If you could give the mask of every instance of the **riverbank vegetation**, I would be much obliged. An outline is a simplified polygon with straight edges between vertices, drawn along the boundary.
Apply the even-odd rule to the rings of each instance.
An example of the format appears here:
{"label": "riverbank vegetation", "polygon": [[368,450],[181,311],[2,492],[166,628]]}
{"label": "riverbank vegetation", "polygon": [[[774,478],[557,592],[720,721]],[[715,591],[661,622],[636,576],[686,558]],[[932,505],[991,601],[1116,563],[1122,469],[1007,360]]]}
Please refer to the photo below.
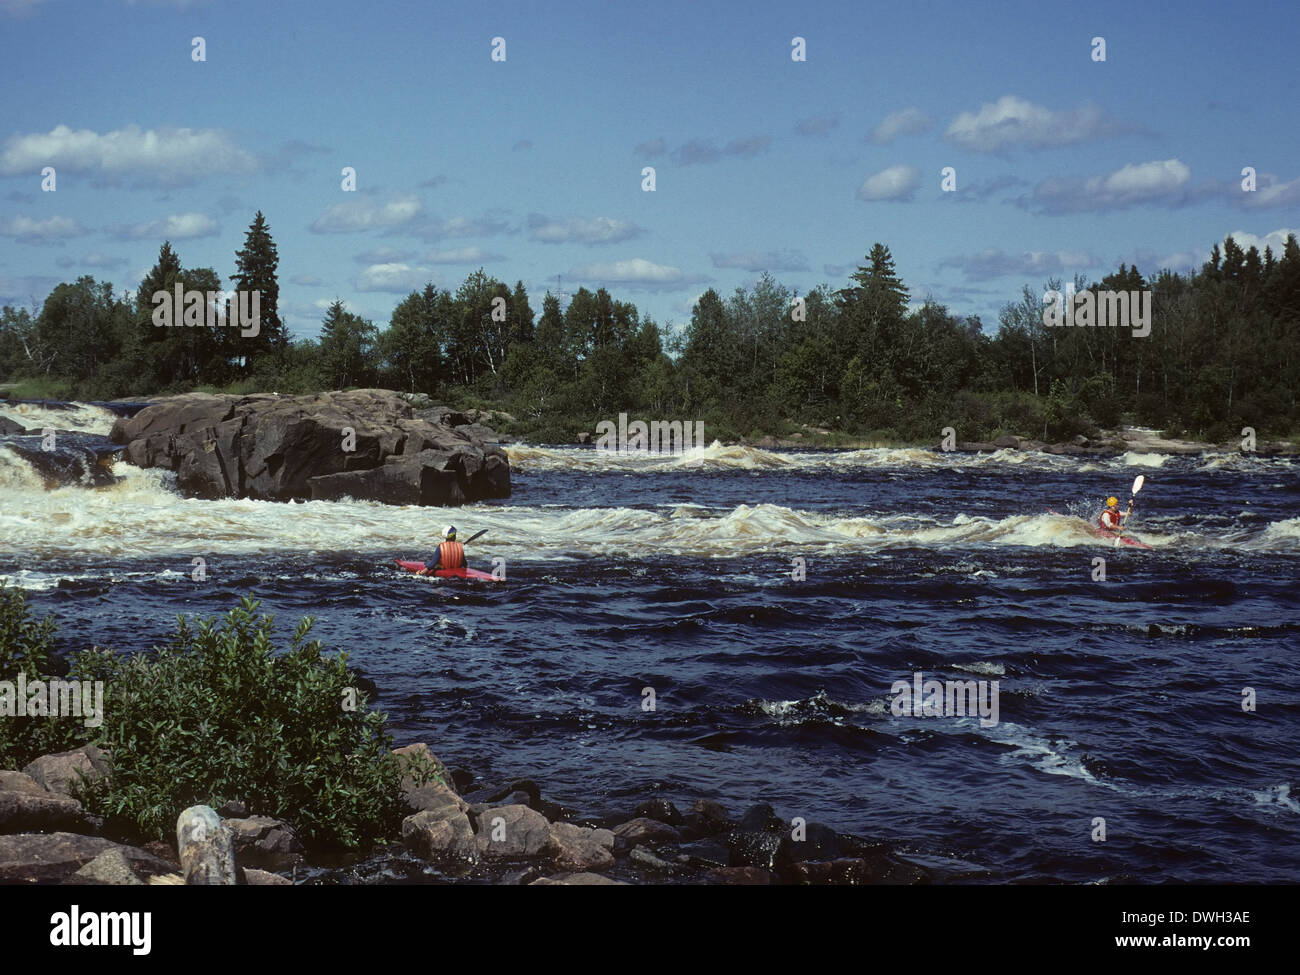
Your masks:
{"label": "riverbank vegetation", "polygon": [[258,603],[250,597],[216,620],[179,620],[170,641],[148,653],[122,655],[95,647],[61,662],[54,656],[55,621],[35,619],[21,590],[0,586],[0,679],[14,680],[22,671],[26,688],[52,676],[90,686],[103,681],[102,723],[89,728],[80,716],[0,716],[0,768],[19,769],[40,756],[92,743],[110,754],[111,772],[83,791],[86,810],[104,818],[114,831],[159,840],[172,834],[179,811],[195,804],[239,803],[261,815],[288,821],[305,844],[316,849],[358,849],[393,836],[406,810],[401,784],[405,775],[420,783],[434,773],[393,754],[384,714],[369,709],[359,677],[348,668],[346,655],[325,656],[318,641],[307,640],[311,620],[301,621],[286,648],[276,650],[271,617],[257,614]]}
{"label": "riverbank vegetation", "polygon": [[814,430],[824,443],[869,439],[934,443],[947,425],[963,440],[987,440],[1006,434],[1058,441],[1127,420],[1177,435],[1223,441],[1250,425],[1261,435],[1284,436],[1300,428],[1300,245],[1290,236],[1281,255],[1242,249],[1229,237],[1198,272],[1145,277],[1125,264],[1098,282],[1074,281],[1077,290],[1152,292],[1150,334],[1139,338],[1127,327],[1046,327],[1042,291],[1062,289],[1057,280],[1010,298],[994,325],[929,301],[916,305],[885,245],[877,243],[842,288],[824,285],[800,296],[768,275],[726,297],[711,289],[700,296],[684,328],[663,327],[605,289],[579,289],[564,305],[554,293],[537,298],[478,269],[453,292],[430,284],[398,301],[387,324],[363,319],[336,302],[325,311],[319,338],[290,340],[279,316],[275,245],[259,212],[236,259],[231,288],[260,288],[263,325],[255,338],[228,327],[155,327],[150,296],[159,289],[218,290],[222,279],[212,268],[186,268],[168,242],[133,295],[89,277],[58,285],[37,308],[0,311],[0,376],[16,384],[10,394],[86,399],[140,398],[187,390],[304,392],[375,385],[421,393],[453,406],[504,409],[519,420],[506,432],[559,443],[621,412],[645,418],[703,420],[710,439],[751,439]]}

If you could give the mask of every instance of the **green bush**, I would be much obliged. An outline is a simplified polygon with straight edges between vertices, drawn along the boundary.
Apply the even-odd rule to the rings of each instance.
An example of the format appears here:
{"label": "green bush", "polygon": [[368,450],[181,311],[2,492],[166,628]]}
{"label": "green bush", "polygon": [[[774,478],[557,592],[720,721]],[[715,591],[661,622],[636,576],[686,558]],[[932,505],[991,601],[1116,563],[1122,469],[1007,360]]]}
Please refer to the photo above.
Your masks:
{"label": "green bush", "polygon": [[[404,810],[401,783],[404,774],[421,784],[436,776],[435,770],[392,756],[392,737],[385,733],[386,716],[370,710],[344,654],[326,658],[318,641],[307,641],[312,619],[301,621],[286,652],[276,654],[272,642],[272,617],[255,615],[260,604],[249,596],[223,618],[192,623],[181,617],[169,643],[148,654],[122,656],[100,648],[74,656],[67,678],[105,682],[104,721],[100,728],[86,728],[82,719],[0,718],[0,768],[20,768],[36,757],[90,741],[111,751],[111,775],[83,793],[88,809],[151,839],[170,837],[180,810],[200,802],[217,808],[231,800],[243,801],[253,812],[289,821],[309,847],[353,849],[394,836]],[[21,670],[29,682],[51,671],[54,619],[34,620],[21,590],[0,587],[0,679],[13,681]]]}
{"label": "green bush", "polygon": [[254,812],[289,821],[306,845],[353,849],[392,836],[402,814],[402,764],[391,754],[392,738],[383,731],[387,716],[368,710],[344,655],[323,658],[319,641],[305,640],[313,620],[305,618],[296,629],[289,651],[277,656],[272,647],[272,617],[254,617],[259,603],[248,596],[222,619],[191,624],[182,617],[170,643],[151,654],[120,658],[113,662],[102,745],[112,751],[112,784],[87,798],[92,810],[111,819],[131,821],[145,836],[161,838],[172,832],[178,812],[198,802],[218,807],[230,800],[242,801]]}
{"label": "green bush", "polygon": [[[37,622],[27,604],[21,589],[8,588],[0,581],[0,681],[8,681],[16,685],[19,673],[23,674],[29,687],[34,682],[51,676],[56,662],[53,658],[55,623],[51,616]],[[94,733],[77,718],[0,716],[0,769],[20,769],[42,755],[67,750],[85,742]]]}

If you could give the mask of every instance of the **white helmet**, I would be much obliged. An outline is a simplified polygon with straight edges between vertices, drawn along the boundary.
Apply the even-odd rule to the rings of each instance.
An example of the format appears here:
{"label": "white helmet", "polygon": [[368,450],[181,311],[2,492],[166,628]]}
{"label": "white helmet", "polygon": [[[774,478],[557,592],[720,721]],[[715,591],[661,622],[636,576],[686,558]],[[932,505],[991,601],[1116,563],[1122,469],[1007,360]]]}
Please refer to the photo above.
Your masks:
{"label": "white helmet", "polygon": [[454,525],[446,525],[442,532],[442,537],[447,540],[454,540],[456,535],[456,529]]}

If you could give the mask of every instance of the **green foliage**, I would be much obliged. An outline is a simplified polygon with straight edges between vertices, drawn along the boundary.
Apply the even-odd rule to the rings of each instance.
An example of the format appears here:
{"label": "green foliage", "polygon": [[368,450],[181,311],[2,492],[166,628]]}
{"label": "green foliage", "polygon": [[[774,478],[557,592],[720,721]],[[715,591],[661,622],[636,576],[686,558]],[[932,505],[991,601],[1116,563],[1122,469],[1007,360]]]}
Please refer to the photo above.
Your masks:
{"label": "green foliage", "polygon": [[[10,588],[0,581],[0,680],[16,683],[19,673],[24,675],[28,685],[51,676],[57,662],[53,656],[56,624],[51,616],[38,621],[27,605],[22,590]],[[20,769],[41,755],[68,750],[87,740],[92,733],[78,718],[14,716],[0,716],[0,769]]]}
{"label": "green foliage", "polygon": [[[392,837],[404,810],[400,784],[404,774],[425,782],[437,771],[394,758],[384,715],[370,710],[344,655],[326,657],[319,642],[307,640],[312,620],[303,619],[284,653],[274,652],[271,617],[256,615],[259,604],[249,596],[222,619],[193,622],[181,618],[170,642],[151,653],[126,657],[96,648],[75,656],[66,678],[105,682],[104,723],[88,729],[80,718],[0,718],[0,768],[20,768],[42,754],[63,751],[90,740],[111,751],[112,773],[84,793],[88,809],[152,839],[169,837],[181,810],[198,802],[218,807],[231,800],[243,801],[254,811],[290,822],[305,842],[319,848],[356,848]],[[55,627],[54,619],[35,620],[20,590],[0,586],[0,680],[14,680],[21,671],[29,682],[50,675]]]}
{"label": "green foliage", "polygon": [[242,374],[247,375],[279,357],[288,344],[288,334],[278,313],[278,252],[263,214],[259,209],[247,232],[244,245],[236,254],[236,270],[231,280],[235,291],[259,292],[260,325],[257,336],[244,336],[236,329],[228,329],[220,336],[224,356],[243,358]]}
{"label": "green foliage", "polygon": [[326,388],[338,389],[369,386],[374,382],[374,352],[377,333],[372,323],[344,310],[342,300],[336,300],[329,308],[322,323],[318,357],[318,375],[323,378]]}
{"label": "green foliage", "polygon": [[[960,425],[962,438],[1010,433],[1055,438],[1117,425],[1124,413],[1152,426],[1184,428],[1190,436],[1244,424],[1282,436],[1300,425],[1300,244],[1292,237],[1277,256],[1225,240],[1199,273],[1183,276],[1164,270],[1149,281],[1126,263],[1094,285],[1076,277],[1075,290],[1152,291],[1150,335],[1137,338],[1123,327],[1047,328],[1040,293],[1027,286],[1001,310],[996,335],[929,299],[913,312],[889,247],[877,242],[842,290],[821,286],[799,298],[769,275],[725,298],[712,288],[700,296],[685,327],[661,327],[606,291],[579,288],[567,305],[548,292],[537,317],[521,281],[510,287],[478,268],[453,292],[429,284],[401,300],[382,330],[334,305],[325,316],[319,340],[277,341],[258,352],[227,330],[153,328],[145,294],[177,283],[206,288],[216,272],[185,267],[167,242],[141,287],[134,310],[90,277],[56,287],[42,309],[0,311],[0,376],[33,382],[65,396],[147,395],[199,387],[296,393],[373,383],[437,398],[439,402],[489,404],[520,416],[522,433],[565,441],[622,411],[646,419],[707,420],[719,437],[774,433],[808,424],[854,435],[869,431],[929,443],[943,426]],[[274,246],[260,213],[238,258],[237,282],[274,284]]]}
{"label": "green foliage", "polygon": [[392,740],[384,731],[385,715],[369,711],[344,655],[323,657],[320,642],[306,640],[312,620],[303,619],[284,654],[273,652],[271,617],[255,615],[259,604],[249,596],[222,619],[192,623],[182,618],[171,641],[151,654],[113,660],[102,744],[113,752],[111,783],[88,798],[91,809],[104,816],[131,823],[148,837],[168,836],[180,810],[198,802],[217,806],[236,799],[258,813],[290,821],[306,844],[352,849],[391,836],[401,814],[400,765],[391,754]]}

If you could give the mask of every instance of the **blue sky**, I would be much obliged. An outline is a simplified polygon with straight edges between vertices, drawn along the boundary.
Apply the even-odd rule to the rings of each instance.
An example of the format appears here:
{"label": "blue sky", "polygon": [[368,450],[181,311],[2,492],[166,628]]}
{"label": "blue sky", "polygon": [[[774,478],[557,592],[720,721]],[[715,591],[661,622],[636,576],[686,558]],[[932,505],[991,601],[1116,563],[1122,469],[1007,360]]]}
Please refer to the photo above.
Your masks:
{"label": "blue sky", "polygon": [[[316,335],[323,307],[336,297],[382,326],[402,296],[429,281],[453,289],[478,265],[509,284],[522,278],[539,312],[545,289],[605,286],[661,323],[684,324],[699,293],[750,284],[764,268],[801,293],[825,281],[839,287],[875,241],[887,243],[915,300],[929,296],[993,326],[1000,305],[1050,277],[1101,276],[1124,260],[1146,271],[1197,266],[1227,233],[1273,244],[1300,226],[1300,126],[1295,125],[1295,39],[1300,36],[1300,4],[1178,3],[469,3],[301,0],[0,0],[0,303],[24,305],[84,273],[133,290],[168,237],[187,266],[211,266],[227,278],[255,210],[264,211],[280,251],[281,313],[296,336]],[[57,191],[40,191],[43,166],[56,167]],[[941,192],[941,169],[955,168],[957,193]],[[342,167],[356,168],[357,192],[340,189]],[[656,191],[642,191],[642,166],[656,168]],[[1255,193],[1241,190],[1243,167],[1257,170]],[[793,37],[806,39],[806,62],[791,60]],[[1092,37],[1105,37],[1106,61],[1092,61]],[[206,40],[206,62],[191,60],[194,36]],[[505,61],[492,61],[492,38],[505,38]]]}

